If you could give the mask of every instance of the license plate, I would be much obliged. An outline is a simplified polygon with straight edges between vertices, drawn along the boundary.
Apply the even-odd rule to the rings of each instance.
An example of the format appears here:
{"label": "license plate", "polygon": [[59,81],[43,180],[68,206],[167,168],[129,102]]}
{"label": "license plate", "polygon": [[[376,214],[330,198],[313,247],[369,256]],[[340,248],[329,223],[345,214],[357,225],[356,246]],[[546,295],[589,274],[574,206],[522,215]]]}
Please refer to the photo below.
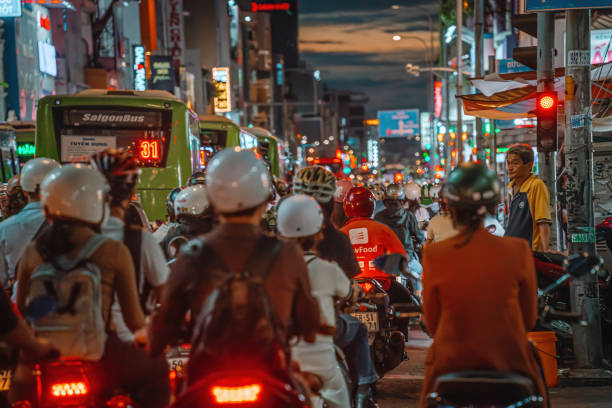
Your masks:
{"label": "license plate", "polygon": [[187,363],[189,359],[188,357],[176,357],[174,358],[168,358],[168,363],[170,370],[183,371],[186,367]]}
{"label": "license plate", "polygon": [[8,391],[10,389],[12,373],[11,370],[5,370],[0,370],[0,392]]}
{"label": "license plate", "polygon": [[367,328],[369,333],[376,333],[379,331],[379,327],[378,312],[356,312],[351,315],[356,318],[362,322]]}

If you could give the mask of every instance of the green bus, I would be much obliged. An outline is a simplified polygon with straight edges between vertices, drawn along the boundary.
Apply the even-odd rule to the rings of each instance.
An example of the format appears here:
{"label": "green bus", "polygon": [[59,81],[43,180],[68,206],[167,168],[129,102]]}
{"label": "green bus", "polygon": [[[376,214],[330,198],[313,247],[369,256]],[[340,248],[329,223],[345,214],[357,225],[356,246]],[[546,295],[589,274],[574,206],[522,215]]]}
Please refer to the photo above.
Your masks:
{"label": "green bus", "polygon": [[258,127],[254,127],[252,128],[243,128],[243,130],[251,133],[257,137],[258,143],[257,150],[270,165],[270,171],[274,176],[282,178],[284,177],[287,165],[286,161],[287,157],[286,150],[283,142],[266,129]]}
{"label": "green bus", "polygon": [[42,98],[38,103],[36,134],[36,156],[53,158],[63,163],[87,162],[92,154],[108,148],[128,147],[138,156],[142,171],[136,194],[150,220],[164,219],[166,214],[165,196],[174,188],[185,184],[192,173],[201,169],[200,154],[199,121],[197,115],[182,102],[166,91],[123,91],[87,90],[74,95],[55,95]]}
{"label": "green bus", "polygon": [[249,132],[243,130],[231,120],[223,116],[215,115],[199,115],[200,125],[201,159],[203,168],[212,156],[224,148],[233,147],[240,147],[244,149],[255,149],[257,146],[257,138]]}

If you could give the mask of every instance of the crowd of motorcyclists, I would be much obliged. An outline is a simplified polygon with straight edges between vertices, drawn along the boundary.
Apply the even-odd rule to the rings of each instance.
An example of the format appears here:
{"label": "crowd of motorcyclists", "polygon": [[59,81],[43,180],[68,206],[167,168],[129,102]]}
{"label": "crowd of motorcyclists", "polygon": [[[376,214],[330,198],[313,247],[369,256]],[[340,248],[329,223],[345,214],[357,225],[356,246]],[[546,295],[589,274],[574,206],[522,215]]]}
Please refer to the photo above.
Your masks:
{"label": "crowd of motorcyclists", "polygon": [[[532,379],[543,397],[546,393],[534,355],[529,351],[525,333],[534,326],[537,313],[535,278],[528,245],[518,239],[494,237],[484,227],[485,216],[495,213],[500,199],[500,182],[485,166],[471,163],[457,167],[443,184],[396,183],[360,185],[347,178],[337,179],[331,171],[319,166],[303,167],[289,183],[272,177],[265,163],[250,151],[229,148],[214,155],[205,172],[195,173],[186,185],[173,189],[167,196],[167,221],[141,226],[134,198],[140,172],[137,158],[127,150],[111,149],[92,155],[90,164],[62,165],[51,159],[37,158],[26,163],[18,180],[12,180],[1,194],[0,253],[0,279],[7,292],[0,293],[0,313],[7,317],[0,326],[0,340],[22,349],[9,392],[10,401],[31,400],[37,391],[32,367],[40,359],[57,357],[57,353],[83,358],[95,366],[97,384],[106,389],[122,389],[144,407],[167,407],[172,400],[165,350],[178,344],[191,343],[191,359],[187,369],[186,389],[197,386],[201,380],[232,365],[247,370],[263,365],[309,398],[309,373],[315,374],[320,387],[313,387],[329,407],[376,407],[376,383],[380,377],[372,358],[366,325],[339,305],[355,303],[365,294],[355,277],[376,278],[393,303],[423,302],[426,324],[436,340],[427,357],[422,407],[439,374],[471,368],[467,361],[493,370],[521,372]],[[402,254],[408,278],[403,280],[380,270],[375,261],[386,254]],[[90,307],[96,313],[96,324],[76,325],[75,318],[87,318],[77,310]],[[336,346],[342,350],[348,370],[348,380],[340,368]],[[80,274],[69,286],[66,282],[76,269]],[[486,288],[469,282],[488,282]],[[68,327],[57,331],[58,321]]]}

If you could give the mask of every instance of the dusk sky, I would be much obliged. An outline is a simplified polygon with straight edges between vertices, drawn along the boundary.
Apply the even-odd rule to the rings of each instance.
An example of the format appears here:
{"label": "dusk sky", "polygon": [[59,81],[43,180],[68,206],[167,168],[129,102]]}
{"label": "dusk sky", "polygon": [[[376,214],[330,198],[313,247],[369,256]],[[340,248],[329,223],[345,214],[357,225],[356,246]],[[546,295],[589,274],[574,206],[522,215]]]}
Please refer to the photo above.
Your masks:
{"label": "dusk sky", "polygon": [[[311,67],[321,70],[322,80],[331,88],[364,92],[371,98],[367,108],[370,115],[375,115],[377,110],[409,108],[426,109],[426,73],[417,78],[406,73],[404,64],[409,63],[425,66],[426,47],[421,40],[408,38],[397,41],[391,40],[394,34],[421,37],[428,45],[430,41],[429,25],[426,13],[428,9],[434,20],[434,60],[437,55],[439,0],[301,0],[300,5],[300,20],[299,41],[301,58]],[[399,9],[393,9],[392,5],[398,5]]]}

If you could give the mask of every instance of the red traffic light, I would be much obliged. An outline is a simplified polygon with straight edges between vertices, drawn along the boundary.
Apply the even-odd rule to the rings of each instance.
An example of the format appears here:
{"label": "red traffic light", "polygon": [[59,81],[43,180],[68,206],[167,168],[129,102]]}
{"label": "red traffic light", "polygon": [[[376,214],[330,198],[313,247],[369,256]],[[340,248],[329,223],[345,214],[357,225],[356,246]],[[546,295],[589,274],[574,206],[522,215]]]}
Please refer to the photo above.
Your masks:
{"label": "red traffic light", "polygon": [[556,109],[556,92],[543,92],[538,94],[537,103],[537,108],[540,110],[547,110]]}

